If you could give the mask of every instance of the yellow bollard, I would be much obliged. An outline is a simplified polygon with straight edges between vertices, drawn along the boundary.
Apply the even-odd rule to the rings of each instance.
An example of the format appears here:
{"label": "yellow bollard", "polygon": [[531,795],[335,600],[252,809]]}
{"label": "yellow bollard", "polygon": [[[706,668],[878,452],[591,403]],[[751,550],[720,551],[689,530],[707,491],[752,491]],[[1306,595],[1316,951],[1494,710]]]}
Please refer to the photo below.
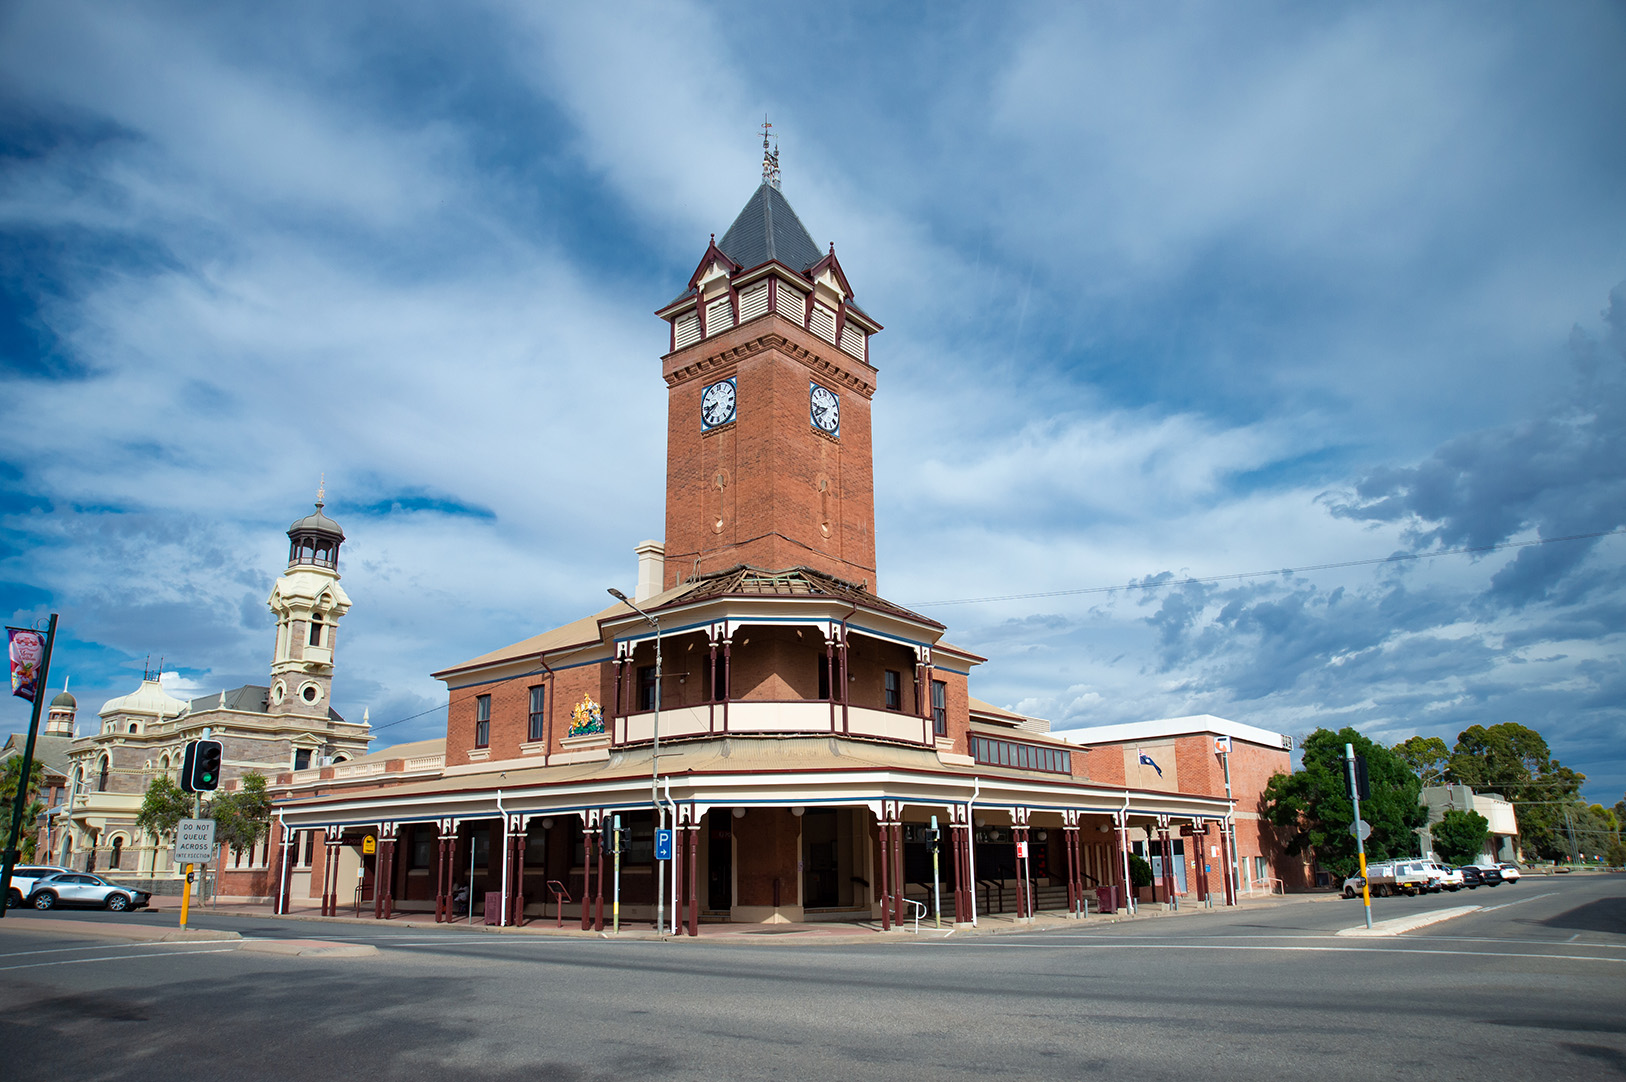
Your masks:
{"label": "yellow bollard", "polygon": [[185,930],[187,924],[189,908],[191,886],[195,865],[189,863],[186,867],[185,882],[183,888],[183,900],[180,918],[180,929]]}

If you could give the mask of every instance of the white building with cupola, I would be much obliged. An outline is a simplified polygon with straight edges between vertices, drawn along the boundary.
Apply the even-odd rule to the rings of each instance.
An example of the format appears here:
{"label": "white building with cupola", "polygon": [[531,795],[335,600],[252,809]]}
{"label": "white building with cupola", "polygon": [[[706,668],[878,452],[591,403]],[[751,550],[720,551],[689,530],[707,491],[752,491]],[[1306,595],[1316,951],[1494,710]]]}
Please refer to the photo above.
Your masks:
{"label": "white building with cupola", "polygon": [[[168,839],[153,838],[134,825],[149,785],[161,775],[178,781],[186,744],[207,735],[223,742],[223,782],[227,785],[253,771],[268,777],[365,756],[371,737],[368,721],[349,722],[330,707],[340,622],[352,604],[339,582],[339,554],[345,533],[329,515],[319,494],[314,511],[290,525],[288,568],[276,579],[267,602],[276,622],[268,684],[249,684],[190,699],[177,698],[164,688],[161,671],[147,670],[137,688],[102,705],[96,723],[72,742],[68,757],[68,797],[52,841],[52,852],[39,858],[78,869],[163,881],[173,878]],[[236,867],[264,866],[264,851],[224,855]],[[74,733],[72,708],[62,718],[53,703],[52,732]]]}

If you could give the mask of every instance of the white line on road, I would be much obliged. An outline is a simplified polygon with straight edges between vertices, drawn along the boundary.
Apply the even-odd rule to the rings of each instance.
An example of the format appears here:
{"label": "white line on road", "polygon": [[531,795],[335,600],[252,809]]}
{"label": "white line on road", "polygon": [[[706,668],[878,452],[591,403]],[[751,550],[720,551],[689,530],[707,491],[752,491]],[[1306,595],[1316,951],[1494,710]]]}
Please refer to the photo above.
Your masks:
{"label": "white line on road", "polygon": [[1510,902],[1504,903],[1499,905],[1481,908],[1481,913],[1488,913],[1507,908],[1516,905],[1555,895],[1560,892],[1554,891],[1536,895]]}
{"label": "white line on road", "polygon": [[99,946],[84,946],[4,953],[0,955],[0,959],[46,954],[129,949],[142,947],[169,948],[176,946],[175,942],[136,943],[125,941],[117,943]]}
{"label": "white line on road", "polygon": [[228,948],[201,950],[186,950],[93,958],[61,960],[0,967],[0,971],[106,962],[116,960],[155,958],[173,955],[187,955],[235,952],[236,946]]}
{"label": "white line on road", "polygon": [[[1569,960],[1626,963],[1626,958],[1613,958],[1593,956],[1518,952],[1496,952],[1384,946],[1335,946],[1331,945],[1277,946],[1118,942],[1095,944],[1092,949],[1115,950],[1185,950],[1283,952],[1390,953],[1464,956],[1486,959],[1496,958]],[[996,943],[961,940],[957,946],[961,949],[969,947],[1018,947],[1041,948],[1046,944],[1021,942]]]}

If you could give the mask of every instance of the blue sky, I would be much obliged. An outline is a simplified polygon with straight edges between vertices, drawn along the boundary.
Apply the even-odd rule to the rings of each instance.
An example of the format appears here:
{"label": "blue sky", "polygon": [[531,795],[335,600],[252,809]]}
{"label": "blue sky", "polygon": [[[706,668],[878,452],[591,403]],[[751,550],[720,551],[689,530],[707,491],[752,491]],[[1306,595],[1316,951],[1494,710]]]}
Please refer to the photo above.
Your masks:
{"label": "blue sky", "polygon": [[[1350,724],[1385,742],[1510,720],[1532,725],[1611,804],[1626,788],[1626,535],[1204,584],[1178,580],[1626,530],[1626,15],[1617,4],[1099,5],[768,6],[673,4],[591,10],[516,3],[218,5],[17,0],[0,12],[0,541],[0,604],[12,624],[63,613],[54,685],[71,673],[84,720],[162,655],[173,691],[200,694],[265,678],[272,642],[265,596],[324,472],[331,511],[349,533],[336,707],[383,725],[381,743],[435,735],[443,690],[427,673],[598,608],[606,585],[633,586],[635,543],[663,529],[664,325],[653,317],[755,188],[763,114],[781,136],[785,192],[820,245],[833,241],[863,306],[883,322],[875,418],[881,590],[950,624],[952,640],[987,655],[973,693],[1068,727],[1207,712],[1296,734]],[[1168,586],[952,605],[932,603],[1158,581]]]}

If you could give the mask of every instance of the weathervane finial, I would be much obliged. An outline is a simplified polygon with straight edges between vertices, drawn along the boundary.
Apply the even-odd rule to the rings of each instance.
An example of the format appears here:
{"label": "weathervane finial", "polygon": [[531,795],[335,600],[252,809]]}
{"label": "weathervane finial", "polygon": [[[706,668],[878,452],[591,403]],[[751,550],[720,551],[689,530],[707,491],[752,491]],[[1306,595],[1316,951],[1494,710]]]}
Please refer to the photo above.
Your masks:
{"label": "weathervane finial", "polygon": [[763,146],[762,181],[776,190],[780,190],[780,171],[777,135],[771,133],[772,126],[765,114],[761,127]]}

